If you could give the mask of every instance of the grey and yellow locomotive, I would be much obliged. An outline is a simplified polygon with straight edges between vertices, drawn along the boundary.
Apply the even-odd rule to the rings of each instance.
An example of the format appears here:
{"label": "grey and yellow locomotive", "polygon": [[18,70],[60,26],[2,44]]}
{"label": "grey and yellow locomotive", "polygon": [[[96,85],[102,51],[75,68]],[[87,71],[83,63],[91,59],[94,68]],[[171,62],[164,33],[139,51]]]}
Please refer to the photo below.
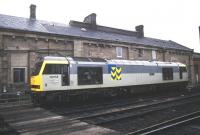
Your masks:
{"label": "grey and yellow locomotive", "polygon": [[188,75],[186,65],[181,63],[173,62],[144,61],[122,60],[117,60],[115,59],[109,60],[98,58],[93,58],[73,57],[61,57],[47,56],[36,63],[35,68],[33,74],[31,78],[31,85],[32,97],[34,102],[40,102],[45,100],[51,97],[55,97],[60,100],[67,99],[70,94],[68,93],[82,93],[83,91],[92,92],[112,91],[112,93],[119,90],[124,90],[131,93],[133,92],[141,86],[147,86],[147,88],[152,88],[156,89],[162,86],[170,86],[185,87],[188,81]]}

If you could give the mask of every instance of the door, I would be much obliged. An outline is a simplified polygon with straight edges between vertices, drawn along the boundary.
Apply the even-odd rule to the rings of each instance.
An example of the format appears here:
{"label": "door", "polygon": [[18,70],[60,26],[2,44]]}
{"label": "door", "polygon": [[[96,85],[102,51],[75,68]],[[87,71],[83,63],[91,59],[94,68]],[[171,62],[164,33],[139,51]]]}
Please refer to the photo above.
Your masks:
{"label": "door", "polygon": [[61,90],[62,88],[62,86],[66,86],[69,85],[69,74],[68,65],[66,64],[46,64],[43,72],[43,85],[45,90]]}
{"label": "door", "polygon": [[69,84],[69,66],[65,64],[64,63],[61,67],[61,74],[62,82],[62,86],[68,86]]}

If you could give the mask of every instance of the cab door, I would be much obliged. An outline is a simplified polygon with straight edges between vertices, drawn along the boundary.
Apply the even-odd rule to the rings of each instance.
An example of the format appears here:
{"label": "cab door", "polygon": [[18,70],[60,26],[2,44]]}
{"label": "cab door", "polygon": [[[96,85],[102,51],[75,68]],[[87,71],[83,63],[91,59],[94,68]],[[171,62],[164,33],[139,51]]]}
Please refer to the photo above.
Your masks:
{"label": "cab door", "polygon": [[68,86],[69,84],[69,66],[65,64],[64,63],[61,67],[61,76],[62,86]]}
{"label": "cab door", "polygon": [[43,73],[43,86],[44,90],[61,90],[63,85],[64,86],[69,85],[69,80],[68,69],[68,65],[66,64],[55,64],[47,63],[45,66]]}

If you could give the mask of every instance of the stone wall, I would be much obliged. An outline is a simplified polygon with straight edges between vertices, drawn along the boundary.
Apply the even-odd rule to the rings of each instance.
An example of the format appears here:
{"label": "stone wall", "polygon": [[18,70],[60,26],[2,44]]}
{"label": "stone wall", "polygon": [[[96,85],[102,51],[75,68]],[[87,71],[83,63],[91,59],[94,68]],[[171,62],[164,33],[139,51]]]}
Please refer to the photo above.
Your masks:
{"label": "stone wall", "polygon": [[[128,59],[128,47],[126,46],[121,45],[117,44],[115,44],[109,43],[111,44],[106,43],[90,42],[83,42],[83,56],[86,57],[96,57],[101,58],[114,59],[118,58],[119,59]],[[116,47],[121,47],[122,49],[122,57],[117,57],[116,51]]]}
{"label": "stone wall", "polygon": [[168,51],[165,53],[165,57],[166,61],[177,62],[179,62],[189,65],[189,54],[182,53],[178,53],[174,51]]}
{"label": "stone wall", "polygon": [[[65,56],[88,57],[94,57],[110,59],[120,59],[141,60],[145,60],[152,61],[152,50],[156,50],[156,59],[154,60],[161,61],[168,61],[181,62],[187,64],[191,71],[192,72],[192,67],[190,54],[183,52],[179,52],[172,50],[163,50],[158,48],[146,47],[140,45],[134,44],[126,44],[105,42],[75,39],[64,37],[49,36],[34,34],[29,34],[6,32],[0,32],[0,48],[1,52],[0,59],[0,85],[5,84],[8,86],[12,85],[19,85],[17,84],[13,84],[13,68],[17,67],[21,67],[25,68],[25,84],[29,84],[31,73],[37,58],[41,56],[49,56],[47,55],[56,56]],[[117,57],[116,47],[122,47],[122,57]],[[143,55],[139,55],[139,50],[143,52]],[[192,76],[192,73],[189,75]]]}
{"label": "stone wall", "polygon": [[23,85],[28,85],[29,83],[32,70],[33,67],[38,58],[42,56],[46,56],[50,55],[57,56],[73,56],[73,48],[74,44],[73,40],[66,38],[58,38],[46,36],[42,36],[30,34],[25,34],[11,33],[7,32],[3,33],[0,32],[1,37],[0,40],[1,53],[0,60],[0,86],[2,90],[2,85],[6,85],[8,90],[9,89],[14,89],[20,85],[22,84],[20,83],[13,83],[14,81],[13,76],[14,72],[13,68],[21,68],[25,69],[25,81]]}
{"label": "stone wall", "polygon": [[195,60],[194,63],[194,76],[195,84],[200,84],[200,60]]}
{"label": "stone wall", "polygon": [[[175,51],[169,50],[167,50],[163,51],[162,49],[154,48],[141,47],[137,45],[128,45],[122,44],[106,43],[102,43],[86,41],[83,41],[82,44],[79,42],[79,46],[78,55],[74,55],[76,56],[91,57],[95,57],[113,59],[122,59],[139,60],[143,60],[152,61],[152,51],[153,49],[156,53],[156,59],[153,60],[161,61],[176,62],[180,62],[189,65],[189,56],[192,54],[186,53],[179,53]],[[121,58],[117,57],[116,52],[116,47],[122,47],[123,51],[123,57]],[[142,49],[143,53],[140,57],[139,53],[139,49]],[[83,52],[82,56],[81,53],[81,52]]]}
{"label": "stone wall", "polygon": [[79,57],[83,56],[84,55],[83,48],[83,44],[81,40],[75,40],[74,43],[74,56]]}

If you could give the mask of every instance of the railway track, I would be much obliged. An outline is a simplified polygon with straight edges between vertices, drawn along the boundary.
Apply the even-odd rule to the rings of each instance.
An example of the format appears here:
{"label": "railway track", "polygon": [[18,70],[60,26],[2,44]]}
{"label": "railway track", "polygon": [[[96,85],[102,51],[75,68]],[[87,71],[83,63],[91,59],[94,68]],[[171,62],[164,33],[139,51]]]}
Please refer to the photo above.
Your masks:
{"label": "railway track", "polygon": [[78,134],[90,134],[94,133],[105,134],[123,134],[128,132],[123,132],[107,127],[106,124],[111,124],[125,120],[131,118],[137,117],[154,112],[157,112],[164,109],[178,105],[182,105],[190,102],[191,103],[199,99],[200,94],[193,94],[195,95],[186,96],[172,97],[154,98],[150,97],[143,99],[133,100],[133,99],[101,103],[80,106],[76,107],[66,108],[66,106],[45,108],[35,107],[31,105],[26,105],[11,107],[4,107],[0,108],[0,113],[5,120],[12,128],[13,132],[24,134],[72,134],[76,132]]}
{"label": "railway track", "polygon": [[[192,102],[196,99],[197,100],[199,100],[200,94],[195,94],[197,95],[194,95],[186,97],[173,98],[165,100],[158,100],[150,102],[140,102],[140,104],[134,104],[127,106],[120,106],[113,108],[108,109],[106,108],[103,110],[98,110],[100,111],[95,110],[95,112],[89,112],[83,113],[77,117],[75,115],[74,119],[72,114],[71,118],[72,118],[71,120],[75,119],[79,119],[85,121],[90,122],[93,124],[101,124],[119,120],[122,119],[136,116],[137,113],[141,115],[141,114],[145,114],[153,111],[157,111],[165,109],[171,107],[188,103]],[[63,113],[63,115],[70,115],[67,113]],[[97,121],[99,122],[94,122]]]}
{"label": "railway track", "polygon": [[196,111],[196,112],[191,113],[178,117],[174,118],[170,120],[159,123],[143,129],[137,131],[131,132],[125,135],[151,135],[149,134],[153,135],[157,134],[159,132],[173,127],[174,128],[182,125],[188,123],[193,122],[195,120],[200,119],[200,111]]}
{"label": "railway track", "polygon": [[[180,93],[173,93],[173,97],[172,95],[165,95],[167,94],[161,95],[154,95],[148,96],[150,95],[145,96],[131,97],[124,99],[125,98],[120,99],[108,100],[103,100],[96,102],[98,103],[93,103],[89,102],[89,104],[85,103],[82,105],[79,104],[78,106],[71,104],[73,105],[69,106],[64,105],[64,107],[55,105],[55,106],[44,107],[46,108],[46,109],[54,111],[64,111],[66,114],[66,110],[68,114],[69,113],[78,113],[86,111],[90,111],[99,109],[103,109],[111,107],[117,107],[129,105],[140,103],[151,102],[155,101],[164,100],[168,98],[172,98],[181,95]],[[69,107],[68,111],[66,108],[66,107]],[[186,94],[187,93],[182,93],[182,95]],[[176,95],[177,94],[179,95]],[[142,97],[144,98],[141,98]]]}
{"label": "railway track", "polygon": [[194,96],[184,97],[174,98],[162,101],[158,101],[147,103],[143,103],[136,105],[119,107],[115,109],[105,110],[94,113],[94,112],[90,114],[86,113],[85,116],[83,113],[81,117],[77,117],[74,119],[79,119],[93,124],[100,125],[115,122],[124,119],[132,117],[138,117],[148,113],[150,113],[163,110],[168,108],[171,107],[182,105],[188,103],[194,102],[195,100],[199,101],[200,99],[199,100],[200,95],[192,95]]}

